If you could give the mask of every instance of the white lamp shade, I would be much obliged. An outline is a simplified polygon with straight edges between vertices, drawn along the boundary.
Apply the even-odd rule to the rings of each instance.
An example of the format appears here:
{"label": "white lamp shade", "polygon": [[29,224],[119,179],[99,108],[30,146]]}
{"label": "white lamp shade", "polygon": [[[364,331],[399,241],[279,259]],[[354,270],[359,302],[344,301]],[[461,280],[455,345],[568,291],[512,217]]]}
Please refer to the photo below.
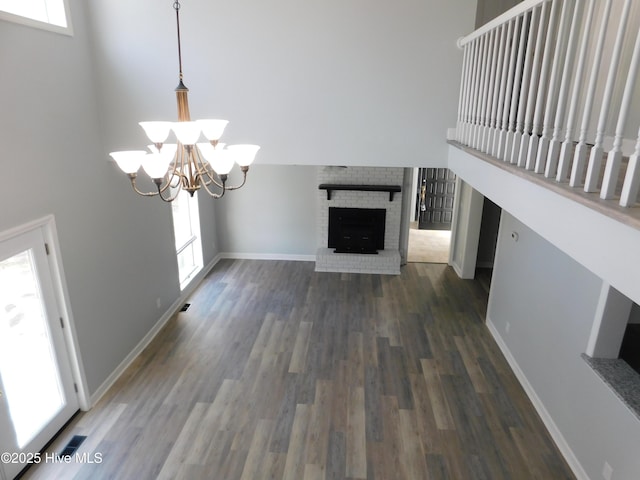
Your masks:
{"label": "white lamp shade", "polygon": [[231,145],[227,147],[233,158],[238,165],[242,167],[248,166],[252,164],[255,158],[256,153],[261,148],[257,145],[243,144],[239,144],[237,145]]}
{"label": "white lamp shade", "polygon": [[227,175],[232,169],[234,164],[234,160],[229,151],[225,149],[226,150],[216,150],[213,159],[209,161],[212,167],[217,174],[222,175]]}
{"label": "white lamp shade", "polygon": [[177,148],[177,144],[172,143],[170,144],[163,144],[160,151],[155,145],[147,145],[150,151],[155,154],[160,153],[163,157],[167,157],[169,161],[174,158]]}
{"label": "white lamp shade", "polygon": [[126,151],[112,152],[109,154],[116,162],[121,170],[125,173],[130,174],[137,172],[144,158],[147,154],[147,151]]}
{"label": "white lamp shade", "polygon": [[139,125],[141,125],[150,141],[154,143],[164,143],[168,136],[171,128],[172,123],[164,121],[145,121],[143,122],[139,122]]}
{"label": "white lamp shade", "polygon": [[156,154],[147,154],[142,160],[142,166],[144,170],[151,178],[155,179],[164,177],[167,172],[169,162],[172,158],[165,155],[154,153]]}
{"label": "white lamp shade", "polygon": [[228,120],[210,119],[204,119],[200,120],[195,120],[200,127],[204,136],[210,141],[214,141],[219,140],[222,135],[225,128],[228,123]]}
{"label": "white lamp shade", "polygon": [[194,121],[185,121],[181,122],[172,122],[172,128],[178,140],[184,145],[194,145],[197,141],[200,136],[201,130],[199,125]]}

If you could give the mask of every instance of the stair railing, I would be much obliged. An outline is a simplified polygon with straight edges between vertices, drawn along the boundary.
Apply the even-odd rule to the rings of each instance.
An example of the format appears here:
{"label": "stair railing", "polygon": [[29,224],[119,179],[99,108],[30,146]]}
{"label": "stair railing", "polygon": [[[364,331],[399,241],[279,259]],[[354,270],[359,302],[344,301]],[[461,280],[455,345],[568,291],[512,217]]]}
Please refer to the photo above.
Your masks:
{"label": "stair railing", "polygon": [[636,0],[525,0],[515,7],[459,41],[459,45],[464,51],[456,136],[457,142],[504,161],[589,192],[598,192],[601,199],[614,200],[626,207],[637,205],[640,186],[640,133],[634,134],[640,126],[640,95],[637,80],[640,70],[640,3]]}

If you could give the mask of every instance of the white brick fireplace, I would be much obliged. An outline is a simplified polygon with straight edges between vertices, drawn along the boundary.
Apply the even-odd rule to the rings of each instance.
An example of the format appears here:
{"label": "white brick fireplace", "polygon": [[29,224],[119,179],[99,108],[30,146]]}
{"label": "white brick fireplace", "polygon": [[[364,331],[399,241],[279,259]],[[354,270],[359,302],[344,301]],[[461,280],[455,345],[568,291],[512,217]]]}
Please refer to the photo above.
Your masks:
{"label": "white brick fireplace", "polygon": [[[367,191],[333,190],[330,194],[331,200],[327,199],[327,191],[318,189],[318,248],[316,256],[316,271],[354,273],[399,274],[401,261],[399,249],[402,196],[400,192],[393,194],[391,202],[389,193],[385,191]],[[349,208],[386,209],[385,226],[384,249],[375,254],[335,253],[333,248],[328,248],[329,207]],[[326,184],[368,186],[402,186],[404,172],[402,168],[374,167],[335,167],[318,167],[318,185]]]}

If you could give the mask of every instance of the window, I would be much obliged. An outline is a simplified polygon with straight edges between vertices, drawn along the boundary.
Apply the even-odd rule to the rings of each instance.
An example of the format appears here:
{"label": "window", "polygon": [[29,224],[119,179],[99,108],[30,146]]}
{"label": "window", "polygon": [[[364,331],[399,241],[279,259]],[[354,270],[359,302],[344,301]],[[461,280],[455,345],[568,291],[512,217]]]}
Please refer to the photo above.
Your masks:
{"label": "window", "polygon": [[203,264],[202,251],[197,193],[192,198],[187,191],[182,190],[176,199],[172,203],[172,209],[179,274],[180,288],[184,289],[192,279],[202,268]]}
{"label": "window", "polygon": [[0,0],[0,19],[2,19],[35,27],[62,33],[71,34],[71,29],[69,12],[67,0]]}

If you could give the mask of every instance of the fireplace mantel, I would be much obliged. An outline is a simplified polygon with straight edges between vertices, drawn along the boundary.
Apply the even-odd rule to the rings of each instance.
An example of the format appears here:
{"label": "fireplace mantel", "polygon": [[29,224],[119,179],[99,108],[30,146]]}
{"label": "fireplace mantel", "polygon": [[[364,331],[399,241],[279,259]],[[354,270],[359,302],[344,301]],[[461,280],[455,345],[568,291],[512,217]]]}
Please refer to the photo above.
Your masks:
{"label": "fireplace mantel", "polygon": [[397,185],[367,185],[345,184],[332,184],[324,183],[319,185],[318,189],[327,191],[327,200],[331,200],[331,194],[333,190],[350,191],[384,192],[389,193],[389,202],[393,201],[394,193],[401,192],[401,186]]}

